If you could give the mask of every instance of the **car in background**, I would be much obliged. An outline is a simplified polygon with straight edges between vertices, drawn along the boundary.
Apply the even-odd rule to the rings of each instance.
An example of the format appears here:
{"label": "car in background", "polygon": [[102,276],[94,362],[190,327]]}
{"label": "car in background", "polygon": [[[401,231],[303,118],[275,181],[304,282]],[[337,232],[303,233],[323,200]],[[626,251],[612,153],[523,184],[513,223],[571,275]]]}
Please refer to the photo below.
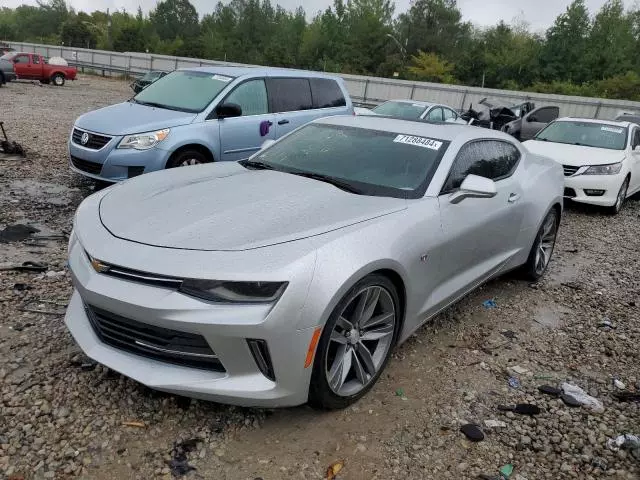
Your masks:
{"label": "car in background", "polygon": [[17,77],[14,68],[14,64],[8,60],[0,57],[0,87],[8,82],[14,81]]}
{"label": "car in background", "polygon": [[448,106],[434,103],[410,100],[390,100],[379,105],[372,109],[367,109],[359,108],[356,112],[357,115],[378,115],[408,120],[424,120],[433,122],[466,124],[467,122],[461,119],[458,113],[452,108]]}
{"label": "car in background", "polygon": [[263,143],[275,140],[317,118],[336,115],[353,115],[353,106],[343,81],[338,77],[313,72],[266,68],[240,67],[200,67],[176,70],[153,83],[127,102],[114,105],[81,115],[75,122],[68,142],[71,169],[83,175],[106,182],[118,182],[141,174],[163,169],[214,162],[246,159],[260,149]]}
{"label": "car in background", "polygon": [[501,130],[513,136],[519,140],[524,141],[534,138],[536,134],[551,122],[557,119],[560,115],[559,107],[555,106],[544,106],[535,108],[527,114],[508,123]]}
{"label": "car in background", "polygon": [[640,113],[630,112],[626,113],[623,113],[616,117],[614,121],[623,122],[628,122],[640,125]]}
{"label": "car in background", "polygon": [[131,83],[131,88],[136,94],[140,92],[149,85],[156,81],[165,76],[169,72],[161,71],[151,71],[148,72],[140,78]]}
{"label": "car in background", "polygon": [[542,278],[552,257],[562,209],[563,169],[552,160],[530,153],[508,134],[465,127],[369,116],[339,116],[315,120],[258,152],[248,160],[151,173],[100,191],[84,200],[76,213],[69,245],[69,264],[75,288],[64,322],[81,348],[93,359],[152,388],[201,399],[248,406],[281,407],[307,403],[323,408],[345,408],[366,394],[382,374],[394,347],[406,340],[431,317],[490,279],[518,267],[529,280]]}
{"label": "car in background", "polygon": [[47,59],[39,54],[27,53],[19,53],[13,52],[0,57],[13,63],[15,71],[18,79],[31,80],[38,80],[42,83],[46,84],[51,83],[56,86],[63,86],[67,80],[75,80],[77,75],[77,68],[66,65],[49,64]]}
{"label": "car in background", "polygon": [[640,190],[640,126],[632,123],[580,118],[561,118],[551,123],[531,140],[523,143],[530,152],[551,158],[563,166],[565,178],[565,197],[573,201],[598,206],[607,207],[612,214],[617,214],[621,209],[626,199]]}
{"label": "car in background", "polygon": [[472,103],[467,111],[461,113],[461,117],[470,124],[478,127],[505,131],[505,125],[506,125],[523,117],[533,110],[535,106],[534,102],[526,101],[518,104],[514,104],[500,100],[491,100],[484,98],[477,103],[475,110]]}

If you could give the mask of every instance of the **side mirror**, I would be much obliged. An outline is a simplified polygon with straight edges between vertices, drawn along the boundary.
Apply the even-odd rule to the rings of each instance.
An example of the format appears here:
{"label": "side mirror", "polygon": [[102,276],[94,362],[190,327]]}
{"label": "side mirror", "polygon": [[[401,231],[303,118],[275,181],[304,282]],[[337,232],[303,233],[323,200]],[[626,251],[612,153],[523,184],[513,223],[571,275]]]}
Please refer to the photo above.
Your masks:
{"label": "side mirror", "polygon": [[496,196],[497,192],[496,186],[494,181],[477,175],[469,174],[464,180],[458,190],[452,193],[449,198],[450,203],[457,204],[468,198],[491,198]]}
{"label": "side mirror", "polygon": [[276,141],[272,139],[268,139],[264,142],[263,142],[260,148],[263,150],[267,148],[273,144],[277,142]]}
{"label": "side mirror", "polygon": [[242,116],[242,110],[240,106],[236,104],[232,103],[225,103],[216,107],[215,112],[218,119],[238,117]]}

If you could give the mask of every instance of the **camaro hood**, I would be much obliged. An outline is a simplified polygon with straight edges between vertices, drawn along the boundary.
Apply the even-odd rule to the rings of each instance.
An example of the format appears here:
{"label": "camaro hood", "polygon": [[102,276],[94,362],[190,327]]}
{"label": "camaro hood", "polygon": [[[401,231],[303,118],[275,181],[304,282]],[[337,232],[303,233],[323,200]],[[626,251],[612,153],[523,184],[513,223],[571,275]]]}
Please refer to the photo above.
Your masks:
{"label": "camaro hood", "polygon": [[78,118],[75,125],[79,128],[98,133],[117,136],[147,132],[189,124],[195,119],[196,114],[151,107],[131,102],[125,102],[86,113]]}
{"label": "camaro hood", "polygon": [[523,142],[527,149],[533,153],[550,158],[563,165],[574,166],[581,166],[600,165],[621,162],[625,157],[624,151],[574,145],[533,140]]}
{"label": "camaro hood", "polygon": [[315,236],[405,209],[406,201],[402,199],[356,195],[341,190],[330,184],[286,173],[263,170],[248,170],[234,162],[176,169],[148,174],[116,186],[103,197],[100,206],[101,221],[113,236],[126,240],[161,247],[195,250],[220,251],[234,251],[254,249]]}

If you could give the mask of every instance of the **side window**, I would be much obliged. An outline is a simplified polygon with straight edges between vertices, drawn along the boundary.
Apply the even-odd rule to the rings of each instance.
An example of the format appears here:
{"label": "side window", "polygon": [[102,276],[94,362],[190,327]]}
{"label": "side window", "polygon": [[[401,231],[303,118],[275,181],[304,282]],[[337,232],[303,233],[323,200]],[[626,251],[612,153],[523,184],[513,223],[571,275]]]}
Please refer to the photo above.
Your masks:
{"label": "side window", "polygon": [[448,193],[459,188],[466,176],[472,174],[480,176],[497,181],[509,177],[518,165],[520,154],[516,147],[509,143],[501,141],[487,140],[469,143],[462,147],[455,160],[441,193]]}
{"label": "side window", "polygon": [[536,117],[537,122],[544,123],[549,123],[559,117],[559,107],[549,107],[547,108],[543,108],[534,113],[535,119]]}
{"label": "side window", "polygon": [[311,78],[310,82],[313,100],[313,108],[319,109],[322,108],[329,108],[342,107],[346,106],[346,101],[343,93],[336,80],[317,78]]}
{"label": "side window", "polygon": [[262,115],[268,113],[268,103],[266,86],[263,79],[258,79],[254,80],[250,80],[236,87],[225,99],[225,103],[234,103],[239,105],[242,110],[242,116]]}
{"label": "side window", "polygon": [[635,128],[634,131],[634,136],[632,144],[632,148],[634,148],[639,145],[640,145],[640,128]]}
{"label": "side window", "polygon": [[457,115],[455,112],[450,109],[446,108],[443,108],[444,116],[444,121],[452,121],[456,120],[458,116]]}
{"label": "side window", "polygon": [[29,62],[29,57],[26,55],[18,55],[14,58],[14,62],[20,64],[28,64]]}
{"label": "side window", "polygon": [[267,80],[272,113],[299,111],[312,109],[312,100],[310,83],[308,79],[300,78],[273,78]]}
{"label": "side window", "polygon": [[442,108],[438,107],[436,107],[429,111],[429,112],[426,117],[426,120],[434,122],[442,122],[444,121]]}
{"label": "side window", "polygon": [[38,55],[33,55],[32,60],[34,65],[35,64],[40,64],[40,56]]}

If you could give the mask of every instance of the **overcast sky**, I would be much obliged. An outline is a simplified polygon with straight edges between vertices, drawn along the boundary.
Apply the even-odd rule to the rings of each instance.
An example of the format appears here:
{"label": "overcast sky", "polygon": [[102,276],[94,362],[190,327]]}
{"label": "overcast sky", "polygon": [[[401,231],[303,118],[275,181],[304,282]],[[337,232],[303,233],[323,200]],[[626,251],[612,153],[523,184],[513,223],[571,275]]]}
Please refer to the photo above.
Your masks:
{"label": "overcast sky", "polygon": [[[458,0],[458,4],[465,19],[482,26],[492,25],[501,19],[509,23],[517,17],[526,18],[533,30],[544,30],[550,26],[558,14],[562,13],[572,0]],[[156,0],[66,0],[77,10],[91,11],[97,9],[105,10],[106,8],[117,9],[125,8],[130,11],[135,11],[140,4],[145,12],[152,8],[157,4]],[[309,16],[322,9],[332,4],[334,0],[271,0],[273,4],[279,4],[288,9],[293,9],[302,5]],[[213,10],[218,0],[191,0],[201,15],[208,13]],[[0,0],[0,6],[14,7],[23,4],[36,4],[36,0]],[[606,0],[585,0],[592,14],[604,4]],[[408,8],[409,0],[397,0],[396,5],[396,13],[404,11]],[[630,7],[635,0],[625,0],[626,5]]]}

